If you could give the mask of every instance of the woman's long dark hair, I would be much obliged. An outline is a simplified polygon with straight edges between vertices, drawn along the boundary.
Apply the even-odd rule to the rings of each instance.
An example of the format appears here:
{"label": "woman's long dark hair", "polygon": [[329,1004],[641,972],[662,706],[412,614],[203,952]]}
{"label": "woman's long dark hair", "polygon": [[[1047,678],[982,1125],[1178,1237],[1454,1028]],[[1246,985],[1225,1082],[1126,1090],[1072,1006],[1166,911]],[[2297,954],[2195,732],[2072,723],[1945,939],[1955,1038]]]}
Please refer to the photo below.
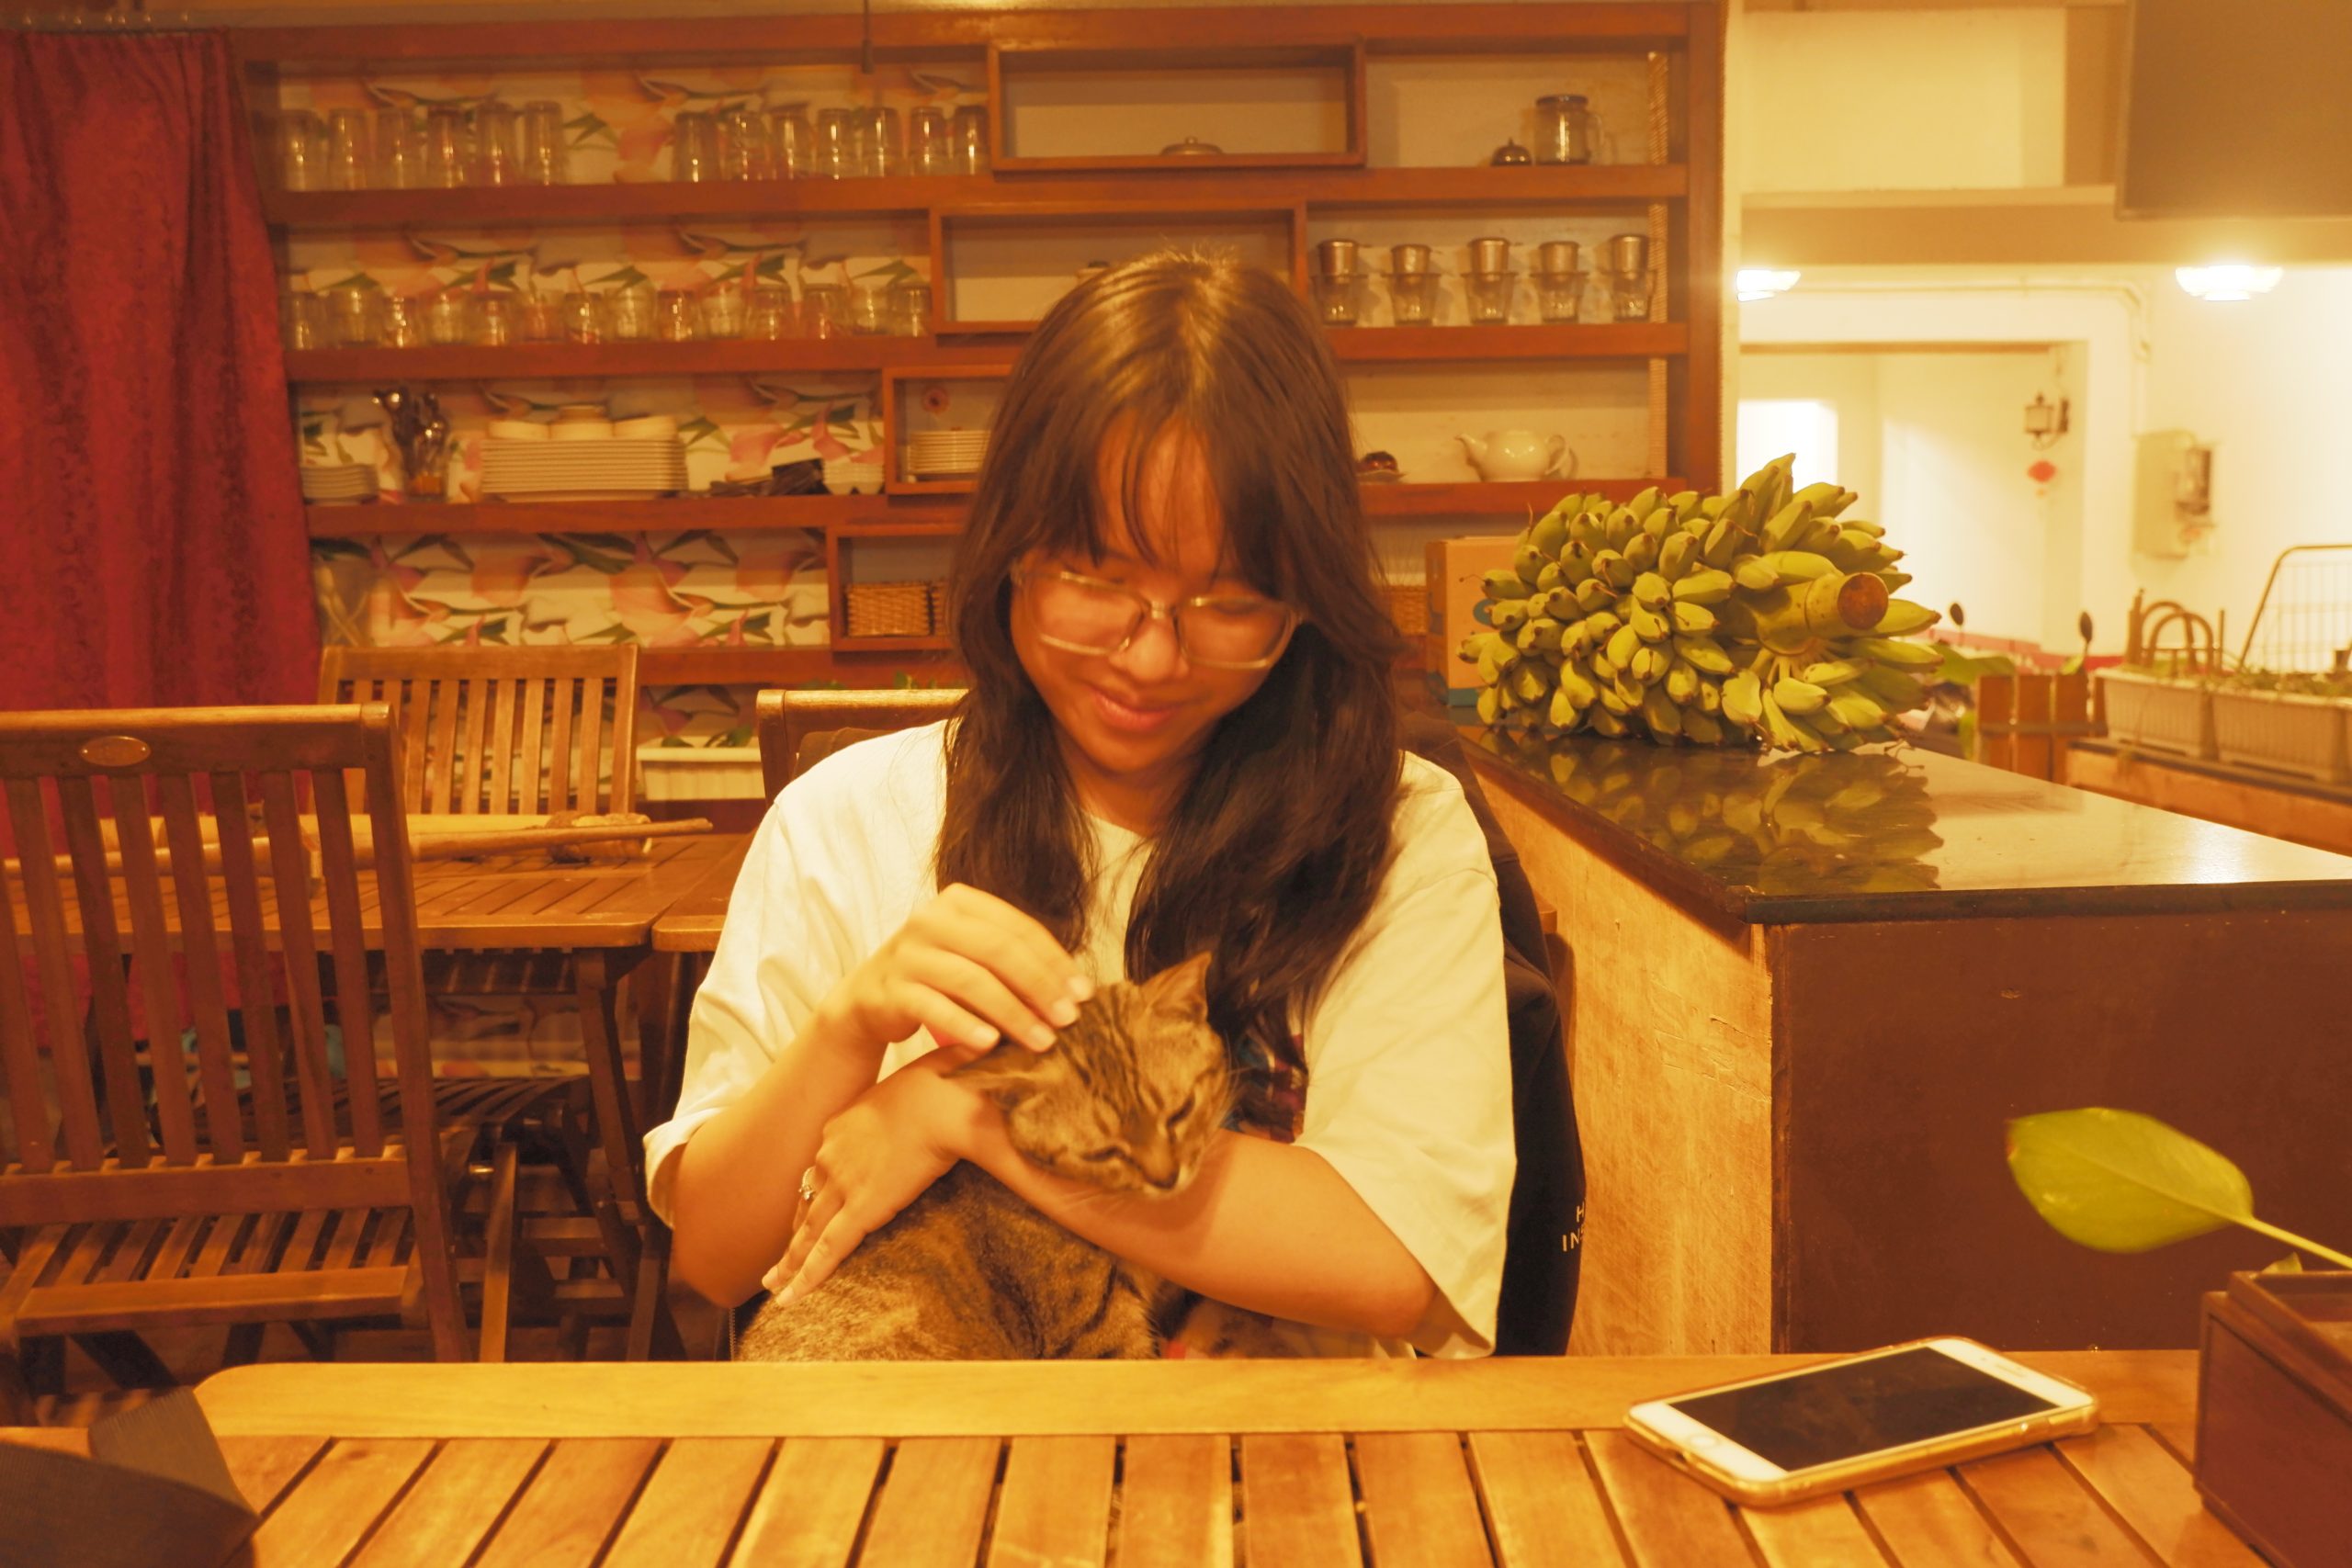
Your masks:
{"label": "woman's long dark hair", "polygon": [[1125,438],[1126,518],[1136,519],[1137,469],[1163,434],[1197,436],[1225,525],[1226,570],[1302,613],[1295,638],[1257,692],[1212,731],[1190,784],[1156,838],[1125,936],[1126,970],[1139,979],[1205,949],[1216,953],[1209,981],[1210,1020],[1246,1064],[1251,1041],[1279,1067],[1301,1068],[1287,1014],[1317,997],[1370,908],[1388,861],[1400,753],[1391,676],[1401,644],[1378,592],[1337,362],[1314,315],[1278,277],[1228,260],[1167,252],[1135,260],[1080,283],[1047,312],[1011,375],[951,575],[954,643],[973,681],[948,743],[945,816],[937,854],[938,881],[978,886],[1033,913],[1073,950],[1083,942],[1091,844],[1047,709],[1021,666],[1010,634],[1011,570],[1031,550],[1099,558],[1106,545],[1099,457],[1114,434]]}

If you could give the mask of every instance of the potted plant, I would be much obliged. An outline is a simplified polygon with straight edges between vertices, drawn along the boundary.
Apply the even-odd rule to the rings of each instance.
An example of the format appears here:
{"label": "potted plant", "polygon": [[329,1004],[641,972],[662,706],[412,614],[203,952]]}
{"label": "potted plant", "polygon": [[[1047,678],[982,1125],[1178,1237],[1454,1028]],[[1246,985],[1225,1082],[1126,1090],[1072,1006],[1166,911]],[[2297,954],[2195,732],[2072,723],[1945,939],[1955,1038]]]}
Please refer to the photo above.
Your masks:
{"label": "potted plant", "polygon": [[2103,708],[2109,737],[2119,742],[2211,760],[2216,756],[2211,682],[2187,671],[2159,666],[2127,666],[2100,672]]}
{"label": "potted plant", "polygon": [[[2346,1488],[2352,1476],[2352,1257],[2256,1219],[2249,1182],[2231,1160],[2162,1122],[2132,1112],[2094,1108],[2023,1117],[2008,1123],[2008,1164],[2020,1190],[2038,1213],[2068,1239],[2109,1252],[2141,1252],[2235,1224],[2287,1243],[2296,1253],[2262,1274],[2238,1273],[2203,1300],[2196,1471],[2198,1488],[2211,1510],[2281,1568],[2311,1568],[2346,1562]],[[2300,1258],[2307,1252],[2342,1272],[2304,1272]]]}
{"label": "potted plant", "polygon": [[2244,670],[2231,674],[2211,692],[2213,739],[2222,760],[2285,771],[2329,784],[2352,780],[2352,758],[2347,758],[2347,736],[2352,733],[2352,678]]}

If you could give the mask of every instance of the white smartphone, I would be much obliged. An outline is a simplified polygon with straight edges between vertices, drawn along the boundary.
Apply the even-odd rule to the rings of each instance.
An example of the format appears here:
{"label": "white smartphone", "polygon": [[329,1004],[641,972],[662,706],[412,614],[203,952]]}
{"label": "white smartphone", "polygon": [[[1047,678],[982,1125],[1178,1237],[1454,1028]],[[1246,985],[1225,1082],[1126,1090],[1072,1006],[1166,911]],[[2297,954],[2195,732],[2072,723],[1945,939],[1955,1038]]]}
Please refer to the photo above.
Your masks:
{"label": "white smartphone", "polygon": [[2021,1365],[1966,1337],[1938,1337],[1837,1359],[1796,1371],[1709,1388],[1634,1405],[1627,1416],[1629,1433],[1710,1485],[1742,1503],[1788,1502],[2088,1430],[2098,1424],[2098,1400],[2080,1387]]}

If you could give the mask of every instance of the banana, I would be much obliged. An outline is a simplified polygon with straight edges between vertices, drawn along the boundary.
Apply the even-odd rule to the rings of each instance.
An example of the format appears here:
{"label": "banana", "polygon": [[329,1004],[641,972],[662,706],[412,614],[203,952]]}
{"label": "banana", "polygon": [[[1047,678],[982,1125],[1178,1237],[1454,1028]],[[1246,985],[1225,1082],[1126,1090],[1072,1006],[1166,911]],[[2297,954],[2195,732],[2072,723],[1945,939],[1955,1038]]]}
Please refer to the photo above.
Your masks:
{"label": "banana", "polygon": [[1719,713],[1722,704],[1722,688],[1719,682],[1702,678],[1698,692],[1699,704],[1702,710],[1710,715]]}
{"label": "banana", "polygon": [[1600,646],[1623,625],[1623,618],[1611,610],[1604,609],[1589,615],[1586,624],[1592,627],[1592,635],[1596,646]]}
{"label": "banana", "polygon": [[1929,669],[1940,667],[1944,659],[1939,649],[1930,645],[1880,637],[1856,638],[1853,645],[1854,651],[1877,662],[1906,669]]}
{"label": "banana", "polygon": [[1756,728],[1760,725],[1762,716],[1760,683],[1754,673],[1743,671],[1731,676],[1723,682],[1721,712],[1724,717],[1746,728]]}
{"label": "banana", "polygon": [[1565,624],[1576,622],[1583,617],[1584,612],[1574,592],[1564,584],[1552,589],[1538,601],[1532,602],[1540,614]]}
{"label": "banana", "polygon": [[1571,517],[1569,524],[1570,537],[1576,546],[1588,551],[1607,547],[1607,528],[1605,517],[1587,509],[1579,512]]}
{"label": "banana", "polygon": [[1521,630],[1519,646],[1524,650],[1531,648],[1546,652],[1556,651],[1560,646],[1564,627],[1561,622],[1551,616],[1532,616]]}
{"label": "banana", "polygon": [[1659,542],[1647,533],[1638,533],[1624,547],[1623,554],[1627,561],[1638,574],[1651,570],[1658,559]]}
{"label": "banana", "polygon": [[1496,724],[1501,716],[1499,688],[1488,684],[1478,693],[1476,700],[1476,710],[1482,722],[1490,726]]}
{"label": "banana", "polygon": [[1798,547],[1815,553],[1825,553],[1838,536],[1839,527],[1832,519],[1815,516],[1797,542]]}
{"label": "banana", "polygon": [[1779,573],[1759,556],[1746,556],[1736,559],[1731,574],[1737,586],[1754,592],[1766,592],[1779,586],[1781,581]]}
{"label": "banana", "polygon": [[1621,506],[1608,514],[1607,536],[1609,547],[1622,551],[1629,541],[1640,531],[1641,519],[1626,508]]}
{"label": "banana", "polygon": [[1596,578],[1606,582],[1611,588],[1621,591],[1630,588],[1639,574],[1623,554],[1614,549],[1605,549],[1592,557]]}
{"label": "banana", "polygon": [[1588,655],[1588,660],[1595,677],[1604,687],[1614,680],[1619,671],[1618,666],[1609,658],[1605,646],[1598,646]]}
{"label": "banana", "polygon": [[1512,690],[1522,701],[1532,702],[1544,696],[1551,684],[1548,667],[1537,662],[1522,661],[1512,673]]}
{"label": "banana", "polygon": [[1869,692],[1842,688],[1830,694],[1826,711],[1832,713],[1850,729],[1858,731],[1871,730],[1883,724],[1887,716],[1884,708]]}
{"label": "banana", "polygon": [[1776,585],[1782,586],[1836,573],[1839,570],[1836,563],[1822,554],[1801,550],[1778,550],[1760,557],[1760,564],[1776,574]]}
{"label": "banana", "polygon": [[1718,623],[1714,611],[1703,604],[1685,600],[1676,600],[1671,608],[1670,616],[1677,632],[1694,635],[1703,634],[1713,630]]}
{"label": "banana", "polygon": [[1838,714],[1837,710],[1826,704],[1810,712],[1806,719],[1818,732],[1826,737],[1847,733],[1850,727]]}
{"label": "banana", "polygon": [[1595,715],[1605,714],[1620,717],[1629,716],[1634,709],[1635,705],[1628,703],[1612,682],[1598,688],[1598,704],[1591,711]]}
{"label": "banana", "polygon": [[1770,691],[1762,694],[1760,700],[1763,730],[1768,739],[1774,745],[1785,748],[1801,749],[1804,743],[1802,734],[1785,715]]}
{"label": "banana", "polygon": [[1597,576],[1589,578],[1577,585],[1575,592],[1577,604],[1587,615],[1597,615],[1605,611],[1615,603],[1615,593],[1607,581]]}
{"label": "banana", "polygon": [[1688,705],[1696,699],[1701,682],[1698,671],[1687,660],[1678,658],[1668,666],[1664,683],[1667,694],[1678,705]]}
{"label": "banana", "polygon": [[1671,584],[1671,596],[1679,604],[1711,605],[1720,604],[1730,597],[1736,582],[1734,575],[1718,570],[1707,569],[1688,574]]}
{"label": "banana", "polygon": [[1567,517],[1556,507],[1532,525],[1528,533],[1528,542],[1539,552],[1556,560],[1566,545],[1568,537]]}
{"label": "banana", "polygon": [[1659,504],[1644,516],[1643,533],[1661,545],[1679,528],[1672,509]]}
{"label": "banana", "polygon": [[1670,582],[1682,577],[1700,552],[1700,541],[1687,532],[1677,532],[1668,537],[1660,547],[1657,571],[1659,576]]}
{"label": "banana", "polygon": [[1832,481],[1814,481],[1794,493],[1791,500],[1807,502],[1817,513],[1833,515],[1854,498],[1855,492],[1847,491]]}
{"label": "banana", "polygon": [[[1725,732],[1718,718],[1704,711],[1686,709],[1681,714],[1682,733],[1685,739],[1701,745],[1720,746],[1725,739]],[[1724,847],[1727,850],[1731,844],[1727,837],[1723,837]]]}
{"label": "banana", "polygon": [[1701,513],[1702,496],[1695,490],[1687,490],[1668,498],[1665,503],[1672,507],[1679,520],[1687,524]]}
{"label": "banana", "polygon": [[1812,511],[1810,503],[1799,502],[1789,503],[1774,513],[1760,533],[1767,551],[1785,550],[1793,547],[1811,525]]}
{"label": "banana", "polygon": [[1606,651],[1611,663],[1620,670],[1629,669],[1634,655],[1645,644],[1633,625],[1629,623],[1619,627],[1610,637]]}
{"label": "banana", "polygon": [[1912,574],[1897,571],[1882,570],[1874,572],[1891,592],[1900,589],[1915,580]]}
{"label": "banana", "polygon": [[1529,543],[1519,547],[1512,561],[1512,570],[1520,579],[1531,586],[1534,584],[1547,558]]}
{"label": "banana", "polygon": [[1909,601],[1891,600],[1885,613],[1871,629],[1875,636],[1883,637],[1905,637],[1927,629],[1938,624],[1943,618],[1939,613]]}
{"label": "banana", "polygon": [[1702,636],[1678,636],[1673,639],[1672,646],[1676,654],[1697,670],[1717,675],[1730,675],[1736,668],[1734,661],[1714,639]]}
{"label": "banana", "polygon": [[1589,677],[1587,671],[1573,660],[1563,664],[1557,672],[1559,692],[1567,696],[1572,705],[1578,709],[1589,708],[1598,699],[1599,688]]}
{"label": "banana", "polygon": [[1592,578],[1593,570],[1589,557],[1580,551],[1571,549],[1564,553],[1559,562],[1564,585],[1574,587]]}
{"label": "banana", "polygon": [[1674,598],[1674,589],[1667,577],[1655,570],[1638,574],[1631,591],[1636,604],[1655,611]]}
{"label": "banana", "polygon": [[1653,688],[1645,695],[1641,711],[1645,722],[1653,735],[1679,735],[1682,728],[1680,710],[1662,689]]}
{"label": "banana", "polygon": [[1625,509],[1637,518],[1646,520],[1660,500],[1659,487],[1653,485],[1643,490],[1625,503]]}
{"label": "banana", "polygon": [[1480,581],[1484,596],[1491,600],[1501,601],[1523,597],[1526,592],[1526,586],[1515,571],[1508,569],[1497,569],[1485,573]]}
{"label": "banana", "polygon": [[1724,568],[1729,565],[1736,553],[1738,545],[1744,536],[1730,520],[1718,518],[1709,527],[1701,557],[1708,567]]}
{"label": "banana", "polygon": [[1810,683],[1826,689],[1859,679],[1868,667],[1865,662],[1852,660],[1833,660],[1812,663],[1802,671],[1802,679]]}
{"label": "banana", "polygon": [[1546,717],[1552,725],[1565,731],[1573,729],[1578,722],[1580,715],[1568,689],[1564,685],[1552,694]]}
{"label": "banana", "polygon": [[1926,687],[1921,682],[1899,671],[1882,667],[1874,667],[1866,671],[1858,682],[1883,705],[1889,712],[1904,712],[1923,705],[1927,698]]}
{"label": "banana", "polygon": [[1488,621],[1498,632],[1509,633],[1515,631],[1528,618],[1529,611],[1527,601],[1521,596],[1495,601],[1488,608]]}
{"label": "banana", "polygon": [[1645,686],[1657,683],[1670,669],[1671,660],[1669,655],[1655,647],[1645,645],[1635,652],[1628,671],[1636,682]]}
{"label": "banana", "polygon": [[1533,586],[1537,591],[1547,592],[1562,584],[1562,569],[1556,559],[1545,563],[1540,570],[1535,579]]}
{"label": "banana", "polygon": [[1771,696],[1784,714],[1800,716],[1812,714],[1819,710],[1826,704],[1828,693],[1821,686],[1792,677],[1784,676],[1775,682],[1771,689]]}
{"label": "banana", "polygon": [[1650,608],[1635,605],[1627,612],[1627,624],[1646,643],[1655,644],[1666,641],[1673,633],[1672,625],[1667,616]]}
{"label": "banana", "polygon": [[1622,717],[1602,705],[1588,710],[1587,720],[1591,728],[1602,735],[1611,738],[1622,738],[1627,734],[1629,728]]}

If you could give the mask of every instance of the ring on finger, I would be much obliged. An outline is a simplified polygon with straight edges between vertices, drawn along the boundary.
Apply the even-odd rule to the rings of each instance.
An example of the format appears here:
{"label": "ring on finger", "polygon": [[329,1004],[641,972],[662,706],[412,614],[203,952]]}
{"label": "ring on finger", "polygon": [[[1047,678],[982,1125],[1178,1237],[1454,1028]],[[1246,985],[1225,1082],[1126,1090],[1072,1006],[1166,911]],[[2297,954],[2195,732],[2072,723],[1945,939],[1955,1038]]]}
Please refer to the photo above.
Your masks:
{"label": "ring on finger", "polygon": [[814,1201],[817,1195],[816,1168],[812,1167],[805,1170],[797,1189],[799,1198],[805,1203]]}

